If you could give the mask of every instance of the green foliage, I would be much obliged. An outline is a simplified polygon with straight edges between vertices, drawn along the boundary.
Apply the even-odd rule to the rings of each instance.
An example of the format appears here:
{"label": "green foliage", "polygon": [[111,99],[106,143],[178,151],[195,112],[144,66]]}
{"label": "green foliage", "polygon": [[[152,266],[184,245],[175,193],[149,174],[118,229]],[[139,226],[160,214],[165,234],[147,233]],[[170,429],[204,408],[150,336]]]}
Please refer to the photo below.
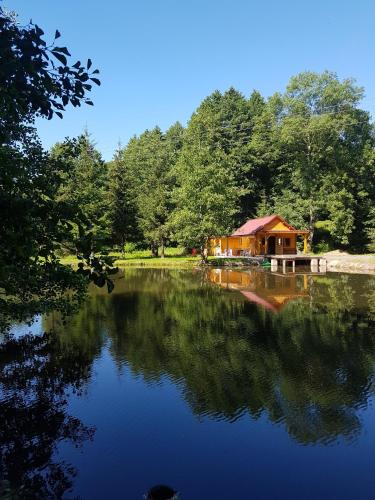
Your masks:
{"label": "green foliage", "polygon": [[0,6],[0,30],[1,34],[0,55],[0,111],[0,134],[1,142],[7,137],[19,138],[21,124],[32,123],[35,116],[42,116],[51,119],[55,113],[62,119],[62,112],[69,103],[74,106],[80,106],[83,102],[92,105],[91,101],[87,98],[87,93],[91,91],[92,82],[100,86],[100,81],[94,76],[100,71],[91,69],[92,63],[89,58],[86,66],[79,61],[72,65],[68,64],[69,53],[68,49],[57,45],[57,40],[62,35],[56,30],[53,42],[48,45],[43,37],[44,32],[38,25],[31,22],[25,26],[21,26],[14,15],[7,14],[4,9]]}
{"label": "green foliage", "polygon": [[150,131],[146,131],[138,137],[133,137],[129,142],[126,148],[120,149],[116,154],[112,167],[113,176],[110,183],[110,196],[112,201],[111,220],[115,235],[121,233],[122,241],[146,242],[153,250],[155,256],[160,245],[163,256],[164,247],[170,236],[169,219],[174,207],[172,196],[172,191],[175,180],[173,169],[182,146],[183,127],[177,122],[165,134],[157,127]]}
{"label": "green foliage", "polygon": [[87,69],[78,62],[71,66],[68,65],[69,51],[64,47],[57,47],[55,42],[61,33],[56,32],[53,43],[49,45],[43,39],[44,32],[35,24],[21,25],[0,7],[0,29],[1,33],[0,56],[0,203],[1,210],[0,227],[2,235],[0,245],[0,328],[4,328],[11,318],[23,319],[52,308],[59,309],[65,314],[77,307],[85,292],[85,281],[71,269],[65,268],[58,263],[57,253],[63,242],[68,239],[74,227],[82,228],[85,222],[77,201],[59,196],[62,184],[69,175],[69,165],[43,151],[32,125],[37,115],[51,119],[55,113],[62,118],[62,113],[67,105],[79,106],[83,103],[92,104],[86,97],[91,88],[90,80],[96,83],[101,83],[91,75],[99,72],[87,73],[93,63],[88,60]]}
{"label": "green foliage", "polygon": [[273,200],[268,197],[265,190],[263,189],[261,193],[260,200],[257,206],[256,212],[256,216],[258,217],[262,217],[267,216],[273,213],[274,213],[273,202]]}
{"label": "green foliage", "polygon": [[[51,149],[51,156],[67,166],[56,198],[70,205],[75,204],[81,213],[87,226],[91,229],[93,249],[99,249],[110,240],[108,196],[108,168],[98,152],[87,131],[75,139],[67,139],[62,143],[58,143]],[[72,235],[71,240],[66,242],[73,248],[78,234],[78,229]]]}
{"label": "green foliage", "polygon": [[111,229],[111,238],[112,242],[121,246],[126,253],[128,251],[127,246],[136,244],[130,242],[139,240],[139,231],[137,217],[137,212],[136,199],[134,195],[132,179],[130,173],[122,156],[122,151],[120,148],[115,154],[113,161],[109,165],[109,212],[108,216]]}
{"label": "green foliage", "polygon": [[366,222],[366,232],[368,240],[367,247],[368,251],[375,252],[375,207],[371,207],[370,211],[369,212],[368,220]]}
{"label": "green foliage", "polygon": [[129,254],[129,253],[131,254],[137,251],[137,245],[135,243],[129,242],[124,245],[124,253]]}
{"label": "green foliage", "polygon": [[266,158],[272,171],[272,190],[265,192],[274,205],[273,211],[283,216],[299,228],[309,228],[313,241],[315,222],[320,219],[331,220],[330,236],[335,244],[358,247],[364,244],[363,220],[368,212],[368,201],[374,198],[375,178],[371,169],[374,147],[374,134],[368,113],[357,108],[364,91],[355,85],[353,80],[339,80],[335,74],[327,72],[320,74],[306,72],[292,78],[284,94],[276,94],[269,99],[262,115],[257,122],[251,143],[254,154],[259,159]]}
{"label": "green foliage", "polygon": [[176,208],[171,218],[171,224],[173,228],[174,236],[180,244],[189,247],[199,247],[202,253],[209,237],[219,234],[227,234],[232,226],[234,216],[238,210],[240,192],[236,187],[233,176],[225,167],[225,161],[219,152],[213,155],[204,150],[195,152],[192,156],[188,146],[187,150],[183,150],[180,161],[176,169],[177,185],[174,192],[174,197],[176,204]]}
{"label": "green foliage", "polygon": [[[120,174],[127,184],[119,185],[115,206],[123,213],[121,227],[128,227],[127,240],[148,244],[157,256],[157,248],[175,240],[188,247],[203,247],[209,236],[230,233],[248,218],[278,213],[299,229],[310,229],[310,244],[321,244],[321,235],[315,235],[315,223],[320,220],[329,220],[329,229],[324,240],[330,245],[362,249],[372,241],[370,210],[375,198],[375,176],[374,129],[369,119],[369,114],[358,107],[364,91],[349,79],[340,81],[334,73],[327,72],[321,73],[304,72],[292,78],[284,93],[277,93],[266,100],[255,90],[248,99],[232,87],[224,93],[216,91],[204,99],[192,116],[184,132],[179,124],[163,135],[158,127],[133,138],[125,148],[117,153],[114,161],[121,163]],[[121,192],[129,205],[122,210]],[[133,223],[127,226],[126,212]]]}

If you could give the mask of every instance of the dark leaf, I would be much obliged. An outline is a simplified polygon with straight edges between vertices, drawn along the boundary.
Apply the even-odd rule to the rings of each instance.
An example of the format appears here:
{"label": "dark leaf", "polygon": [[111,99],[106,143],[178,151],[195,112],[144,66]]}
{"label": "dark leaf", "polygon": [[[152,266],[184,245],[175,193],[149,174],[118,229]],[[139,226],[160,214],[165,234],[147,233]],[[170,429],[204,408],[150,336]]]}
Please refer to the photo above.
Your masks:
{"label": "dark leaf", "polygon": [[90,69],[91,65],[92,67],[92,62],[90,58],[89,58],[87,62],[87,69]]}
{"label": "dark leaf", "polygon": [[55,58],[59,60],[62,64],[67,65],[67,60],[65,56],[53,50],[52,53],[55,57]]}
{"label": "dark leaf", "polygon": [[44,34],[44,31],[41,29],[40,29],[38,25],[35,25],[35,30],[38,36],[40,36]]}
{"label": "dark leaf", "polygon": [[57,31],[56,29],[55,35],[55,39],[60,38],[61,34],[58,29]]}
{"label": "dark leaf", "polygon": [[108,270],[107,273],[108,275],[112,275],[117,274],[117,273],[119,270],[119,268],[118,267],[114,267],[114,268]]}
{"label": "dark leaf", "polygon": [[54,47],[53,50],[54,51],[65,54],[65,55],[70,56],[71,56],[71,55],[66,47]]}
{"label": "dark leaf", "polygon": [[97,78],[91,78],[91,80],[99,86],[101,85],[100,79],[99,81]]}
{"label": "dark leaf", "polygon": [[102,275],[94,275],[93,278],[94,283],[99,287],[103,287],[105,285],[106,281],[105,277]]}
{"label": "dark leaf", "polygon": [[114,288],[114,284],[112,280],[108,279],[106,280],[107,284],[107,289],[109,294],[110,293],[112,292]]}

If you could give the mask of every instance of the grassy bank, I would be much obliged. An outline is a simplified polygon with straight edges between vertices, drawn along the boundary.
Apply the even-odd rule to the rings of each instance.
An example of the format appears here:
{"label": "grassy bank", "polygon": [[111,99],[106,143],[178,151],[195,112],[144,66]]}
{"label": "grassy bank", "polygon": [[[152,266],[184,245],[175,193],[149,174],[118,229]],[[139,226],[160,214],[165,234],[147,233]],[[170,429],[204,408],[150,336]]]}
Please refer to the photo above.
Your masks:
{"label": "grassy bank", "polygon": [[[184,249],[180,248],[165,248],[165,258],[157,257],[153,257],[150,250],[137,250],[123,254],[119,252],[111,252],[108,254],[116,259],[114,263],[117,266],[125,267],[132,266],[166,267],[180,267],[184,266],[189,267],[198,264],[200,260],[199,256],[186,255]],[[77,265],[79,261],[74,255],[69,255],[60,258],[62,264],[69,265]]]}

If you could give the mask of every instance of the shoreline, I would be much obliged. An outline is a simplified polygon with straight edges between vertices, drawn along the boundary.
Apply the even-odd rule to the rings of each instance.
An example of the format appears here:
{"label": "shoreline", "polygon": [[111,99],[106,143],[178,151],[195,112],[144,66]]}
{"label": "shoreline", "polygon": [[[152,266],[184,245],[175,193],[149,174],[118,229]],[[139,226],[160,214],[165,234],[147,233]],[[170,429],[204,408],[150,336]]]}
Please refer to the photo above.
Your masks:
{"label": "shoreline", "polygon": [[[175,257],[170,256],[163,258],[141,258],[119,259],[114,262],[114,265],[121,268],[133,268],[137,267],[146,268],[169,268],[220,267],[257,268],[258,266],[246,264],[236,260],[217,262],[215,258],[210,257],[207,264],[202,264],[199,257]],[[321,257],[327,260],[327,272],[343,272],[375,275],[375,254],[369,254],[362,255],[356,254],[351,255],[340,251],[334,251],[324,254],[316,255],[317,258]],[[74,256],[69,256],[61,259],[62,264],[74,266],[79,262]]]}
{"label": "shoreline", "polygon": [[327,271],[338,272],[351,272],[361,274],[375,274],[375,255],[371,254],[366,254],[362,255],[356,254],[352,255],[344,252],[336,251],[332,251],[321,256],[327,260]]}

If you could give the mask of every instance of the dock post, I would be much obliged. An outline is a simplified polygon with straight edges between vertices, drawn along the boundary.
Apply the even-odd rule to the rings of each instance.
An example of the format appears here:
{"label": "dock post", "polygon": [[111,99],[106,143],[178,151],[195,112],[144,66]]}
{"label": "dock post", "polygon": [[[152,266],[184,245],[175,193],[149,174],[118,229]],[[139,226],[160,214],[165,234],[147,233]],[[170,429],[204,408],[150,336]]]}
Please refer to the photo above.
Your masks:
{"label": "dock post", "polygon": [[277,271],[278,267],[278,263],[277,259],[272,258],[271,261],[271,271]]}
{"label": "dock post", "polygon": [[286,272],[286,261],[284,258],[282,262],[283,270],[284,275]]}
{"label": "dock post", "polygon": [[326,259],[319,259],[319,271],[322,272],[326,272],[327,270],[327,263]]}
{"label": "dock post", "polygon": [[318,259],[314,258],[312,259],[311,260],[311,270],[316,272],[318,269]]}
{"label": "dock post", "polygon": [[292,260],[292,269],[295,274],[295,260]]}

